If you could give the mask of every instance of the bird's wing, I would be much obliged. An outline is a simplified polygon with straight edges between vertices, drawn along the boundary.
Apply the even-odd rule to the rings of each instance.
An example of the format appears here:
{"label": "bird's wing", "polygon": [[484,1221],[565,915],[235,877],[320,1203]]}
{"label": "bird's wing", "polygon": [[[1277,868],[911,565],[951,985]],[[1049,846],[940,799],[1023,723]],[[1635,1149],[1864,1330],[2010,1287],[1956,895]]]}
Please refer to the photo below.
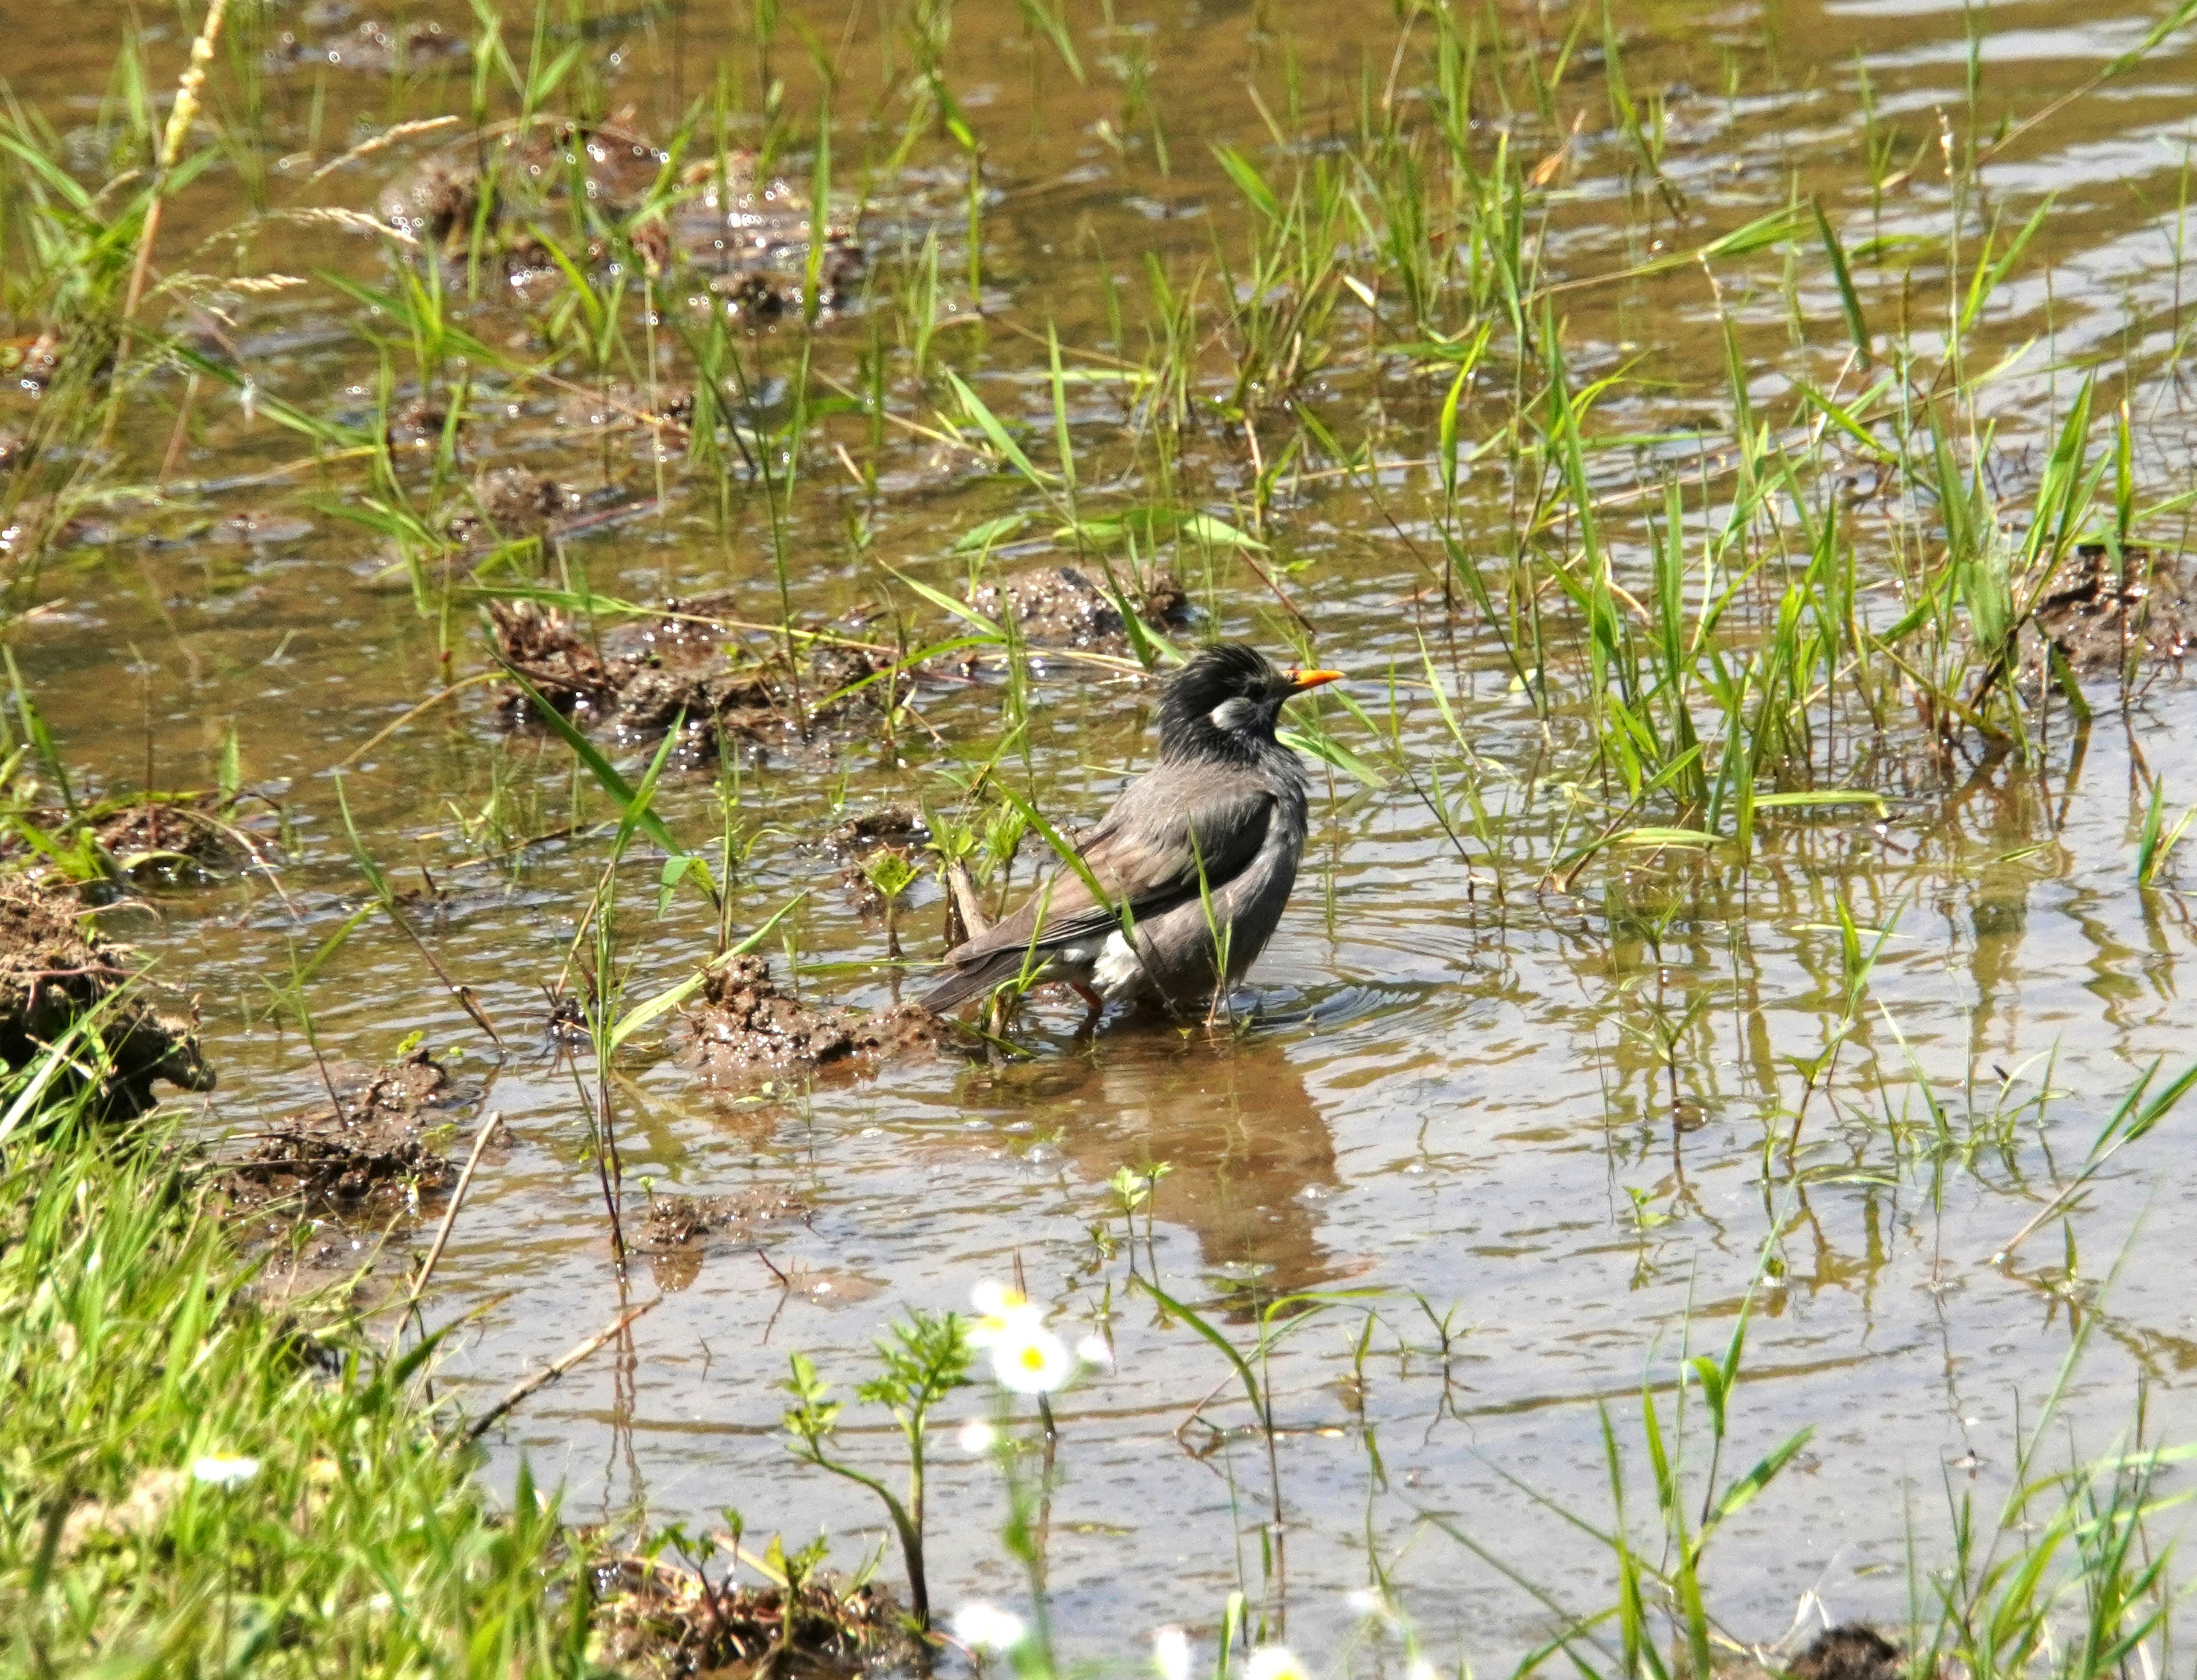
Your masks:
{"label": "bird's wing", "polygon": [[1064,863],[1011,914],[992,929],[947,953],[947,966],[966,970],[1008,953],[1031,949],[1043,953],[1118,928],[1120,907],[1126,901],[1133,919],[1152,915],[1197,895],[1202,866],[1207,891],[1216,891],[1255,856],[1266,837],[1274,801],[1272,791],[1252,779],[1222,775],[1194,788],[1188,803],[1139,797],[1149,784],[1135,784],[1105,820],[1077,846],[1078,857],[1104,893],[1103,902],[1079,871]]}

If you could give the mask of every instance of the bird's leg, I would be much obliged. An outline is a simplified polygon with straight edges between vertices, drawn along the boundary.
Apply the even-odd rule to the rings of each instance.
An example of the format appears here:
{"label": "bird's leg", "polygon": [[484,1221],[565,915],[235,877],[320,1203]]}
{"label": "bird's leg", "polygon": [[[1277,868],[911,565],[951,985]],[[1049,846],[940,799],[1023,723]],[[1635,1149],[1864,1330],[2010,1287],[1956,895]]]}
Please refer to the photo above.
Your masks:
{"label": "bird's leg", "polygon": [[1075,1035],[1079,1039],[1089,1036],[1093,1031],[1102,1017],[1106,1005],[1104,999],[1093,989],[1079,982],[1070,981],[1066,982],[1085,1004],[1088,1013]]}

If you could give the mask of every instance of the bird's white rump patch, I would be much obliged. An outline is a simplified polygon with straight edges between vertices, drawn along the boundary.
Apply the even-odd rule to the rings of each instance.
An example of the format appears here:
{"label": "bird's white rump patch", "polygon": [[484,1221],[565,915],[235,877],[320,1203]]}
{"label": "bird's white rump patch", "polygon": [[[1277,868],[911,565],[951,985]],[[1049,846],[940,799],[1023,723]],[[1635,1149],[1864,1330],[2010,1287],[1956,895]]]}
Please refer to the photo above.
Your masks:
{"label": "bird's white rump patch", "polygon": [[1122,933],[1117,930],[1109,934],[1098,953],[1093,970],[1093,989],[1110,999],[1134,988],[1143,979],[1144,967],[1141,959]]}

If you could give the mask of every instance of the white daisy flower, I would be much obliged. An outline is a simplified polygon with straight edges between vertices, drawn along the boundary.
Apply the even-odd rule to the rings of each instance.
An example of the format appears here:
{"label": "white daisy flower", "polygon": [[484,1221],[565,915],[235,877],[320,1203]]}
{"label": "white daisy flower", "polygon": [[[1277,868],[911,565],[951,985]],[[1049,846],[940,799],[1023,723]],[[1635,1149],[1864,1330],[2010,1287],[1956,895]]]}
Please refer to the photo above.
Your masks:
{"label": "white daisy flower", "polygon": [[969,1420],[961,1426],[956,1437],[960,1451],[972,1457],[983,1456],[989,1452],[997,1442],[998,1432],[991,1423],[981,1418]]}
{"label": "white daisy flower", "polygon": [[203,1484],[224,1487],[240,1486],[251,1480],[258,1475],[261,1468],[260,1460],[246,1456],[218,1453],[197,1457],[191,1466],[191,1474],[194,1480]]}
{"label": "white daisy flower", "polygon": [[1005,1284],[988,1281],[978,1283],[971,1294],[977,1320],[966,1334],[969,1344],[978,1348],[994,1346],[1003,1337],[1043,1324],[1044,1311],[1029,1301],[1022,1293]]}
{"label": "white daisy flower", "polygon": [[1161,1680],[1189,1680],[1191,1667],[1191,1653],[1188,1637],[1185,1631],[1179,1626],[1168,1625],[1156,1629],[1153,1636],[1153,1667]]}
{"label": "white daisy flower", "polygon": [[966,1604],[955,1612],[950,1623],[955,1638],[973,1651],[1003,1653],[1011,1651],[1023,1642],[1028,1630],[1023,1618],[1012,1613],[981,1602]]}
{"label": "white daisy flower", "polygon": [[1112,1347],[1104,1336],[1094,1333],[1085,1336],[1077,1342],[1075,1351],[1079,1360],[1086,1365],[1096,1369],[1112,1370],[1115,1363]]}
{"label": "white daisy flower", "polygon": [[1267,1645],[1255,1648],[1251,1654],[1246,1666],[1246,1680],[1312,1680],[1310,1674],[1294,1653],[1284,1646]]}
{"label": "white daisy flower", "polygon": [[1067,1385],[1076,1371],[1075,1358],[1058,1336],[1035,1321],[1015,1326],[991,1344],[994,1373],[998,1382],[1013,1393],[1035,1394],[1051,1393]]}

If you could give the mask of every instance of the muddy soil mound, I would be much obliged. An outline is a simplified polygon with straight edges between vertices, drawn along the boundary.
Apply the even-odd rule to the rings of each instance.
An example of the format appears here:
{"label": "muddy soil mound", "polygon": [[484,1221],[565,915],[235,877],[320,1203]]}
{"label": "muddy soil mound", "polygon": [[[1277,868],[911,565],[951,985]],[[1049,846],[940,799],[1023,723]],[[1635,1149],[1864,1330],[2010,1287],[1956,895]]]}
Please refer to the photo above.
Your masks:
{"label": "muddy soil mound", "polygon": [[420,1196],[446,1188],[455,1180],[455,1168],[439,1145],[451,1122],[448,1110],[462,1099],[446,1070],[422,1049],[391,1065],[334,1077],[336,1102],[307,1109],[275,1124],[224,1177],[233,1209],[248,1215],[280,1212],[285,1218],[328,1217],[383,1223],[397,1214],[415,1209]]}
{"label": "muddy soil mound", "polygon": [[[806,740],[824,731],[872,729],[887,715],[883,681],[846,693],[843,692],[889,669],[890,661],[861,648],[828,643],[815,644],[804,680],[793,681],[782,653],[743,662],[728,648],[722,631],[706,621],[709,602],[665,602],[660,617],[605,630],[598,639],[558,609],[525,601],[492,602],[490,610],[501,658],[560,710],[581,724],[607,721],[629,742],[656,740],[677,723],[681,729],[681,759],[688,765],[711,762],[726,735],[762,743]],[[516,725],[531,720],[530,704],[521,692],[511,692],[501,701],[506,721]]]}
{"label": "muddy soil mound", "polygon": [[[1040,567],[976,589],[969,602],[973,609],[996,623],[1011,624],[1021,641],[1035,649],[1075,649],[1121,655],[1128,652],[1127,624],[1109,590],[1077,566]],[[1143,622],[1156,629],[1179,626],[1186,621],[1189,597],[1169,573],[1154,572],[1142,581],[1131,577],[1122,584],[1128,600]],[[963,662],[972,666],[978,659],[969,656]]]}
{"label": "muddy soil mound", "polygon": [[247,850],[233,823],[223,820],[223,801],[215,794],[138,800],[95,820],[91,826],[97,840],[125,873],[153,873],[171,878],[211,876],[239,867],[246,860]]}
{"label": "muddy soil mound", "polygon": [[724,1196],[652,1196],[634,1250],[648,1256],[656,1286],[664,1290],[683,1289],[695,1281],[707,1253],[715,1248],[731,1247],[756,1248],[774,1225],[808,1219],[814,1210],[797,1192],[761,1190]]}
{"label": "muddy soil mound", "polygon": [[677,1038],[681,1059],[710,1079],[736,1077],[766,1069],[820,1068],[860,1057],[876,1061],[945,1047],[953,1042],[953,1030],[942,1019],[915,1005],[902,1005],[866,1017],[847,1007],[814,1007],[777,988],[766,959],[751,955],[735,958],[709,976],[700,1002],[687,1012]]}
{"label": "muddy soil mound", "polygon": [[[554,237],[567,259],[598,266],[633,258],[652,271],[678,266],[690,269],[737,314],[765,320],[803,310],[814,226],[808,198],[791,182],[758,173],[755,154],[734,154],[722,174],[715,163],[689,165],[680,181],[692,194],[670,215],[645,211],[671,159],[620,116],[593,125],[540,120],[515,130],[455,142],[426,156],[381,194],[378,207],[389,224],[425,244],[461,248],[479,231],[522,292],[536,275],[561,284],[562,267],[547,241]],[[866,255],[852,226],[832,223],[825,228],[816,291],[820,310],[838,309],[860,285]],[[575,233],[571,202],[576,183],[587,200],[588,227],[622,229],[622,238]]]}
{"label": "muddy soil mound", "polygon": [[905,1611],[876,1583],[851,1587],[821,1575],[802,1585],[789,1628],[782,1592],[775,1586],[750,1587],[717,1581],[664,1560],[613,1555],[594,1564],[595,1597],[594,1656],[636,1673],[689,1676],[757,1665],[758,1673],[768,1670],[773,1652],[791,1671],[848,1674],[907,1664],[922,1654],[903,1630]]}
{"label": "muddy soil mound", "polygon": [[1907,1666],[1904,1651],[1869,1626],[1856,1623],[1835,1626],[1821,1634],[1786,1670],[1792,1680],[1903,1680]]}
{"label": "muddy soil mound", "polygon": [[791,1190],[708,1196],[675,1195],[652,1198],[642,1229],[642,1248],[653,1251],[691,1243],[713,1233],[726,1232],[736,1237],[748,1237],[768,1225],[785,1220],[807,1219],[814,1209],[798,1193]]}
{"label": "muddy soil mound", "polygon": [[380,76],[421,72],[435,65],[463,61],[470,56],[470,42],[435,21],[387,22],[370,18],[351,24],[349,6],[324,4],[307,7],[298,31],[285,30],[265,53],[264,66],[271,72],[305,72],[332,68]]}
{"label": "muddy soil mound", "polygon": [[215,1075],[201,1057],[194,1026],[156,1014],[125,988],[135,974],[125,949],[82,927],[73,899],[20,878],[0,878],[0,1058],[11,1070],[21,1069],[88,1017],[112,1064],[93,1100],[108,1115],[128,1118],[153,1105],[152,1084],[160,1078],[196,1092],[212,1089]]}
{"label": "muddy soil mound", "polygon": [[2182,557],[2140,547],[2124,550],[2118,565],[2105,543],[2081,544],[2063,564],[2032,615],[2038,631],[2078,674],[2090,675],[2119,669],[2133,653],[2140,663],[2181,659],[2197,640],[2197,594]]}
{"label": "muddy soil mound", "polygon": [[824,841],[827,849],[845,854],[858,856],[884,846],[907,849],[924,838],[929,832],[922,814],[912,807],[891,804],[844,819],[830,831]]}

